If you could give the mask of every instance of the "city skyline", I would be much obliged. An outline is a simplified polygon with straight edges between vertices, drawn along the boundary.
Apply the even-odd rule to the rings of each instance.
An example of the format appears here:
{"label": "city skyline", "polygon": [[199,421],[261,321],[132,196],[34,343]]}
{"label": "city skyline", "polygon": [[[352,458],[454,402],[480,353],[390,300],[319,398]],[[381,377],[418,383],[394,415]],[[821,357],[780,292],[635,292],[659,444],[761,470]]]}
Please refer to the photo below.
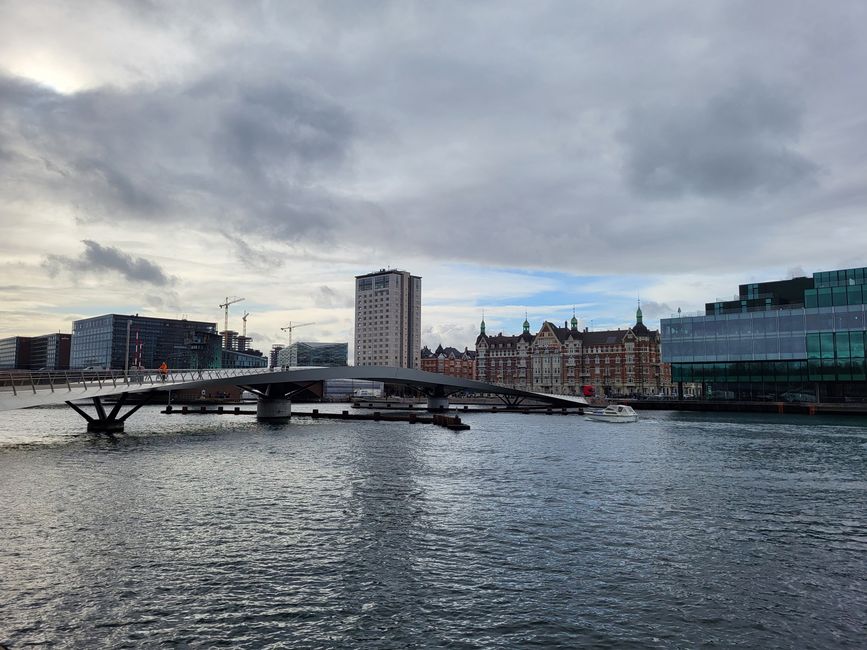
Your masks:
{"label": "city skyline", "polygon": [[484,309],[489,331],[518,332],[526,312],[534,327],[571,318],[573,305],[583,328],[628,327],[639,297],[650,328],[679,308],[688,313],[750,281],[862,266],[867,234],[861,226],[867,187],[863,87],[851,82],[867,61],[867,47],[858,31],[867,14],[861,3],[726,3],[584,6],[567,3],[424,4],[418,3],[241,5],[217,2],[182,6],[12,2],[0,7],[0,227],[0,337],[70,331],[71,321],[110,312],[222,322],[220,304],[228,294],[247,298],[230,313],[229,328],[240,331],[242,311],[249,311],[248,333],[262,351],[286,340],[279,328],[293,322],[316,322],[302,334],[312,340],[354,341],[353,277],[383,267],[408,269],[424,278],[421,345],[472,347]]}

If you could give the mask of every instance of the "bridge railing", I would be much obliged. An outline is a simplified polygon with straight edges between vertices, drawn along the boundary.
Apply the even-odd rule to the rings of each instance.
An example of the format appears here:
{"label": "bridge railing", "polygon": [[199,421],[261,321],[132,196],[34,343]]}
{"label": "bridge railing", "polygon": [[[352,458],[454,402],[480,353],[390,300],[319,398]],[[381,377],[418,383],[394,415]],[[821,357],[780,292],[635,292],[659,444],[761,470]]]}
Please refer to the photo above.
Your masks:
{"label": "bridge railing", "polygon": [[0,392],[5,395],[34,394],[47,390],[51,392],[95,389],[100,390],[104,389],[141,388],[151,385],[155,387],[206,380],[225,379],[232,379],[249,374],[258,374],[269,371],[267,368],[242,368],[240,369],[182,369],[170,370],[163,374],[159,369],[90,371],[80,370],[42,371],[0,371]]}

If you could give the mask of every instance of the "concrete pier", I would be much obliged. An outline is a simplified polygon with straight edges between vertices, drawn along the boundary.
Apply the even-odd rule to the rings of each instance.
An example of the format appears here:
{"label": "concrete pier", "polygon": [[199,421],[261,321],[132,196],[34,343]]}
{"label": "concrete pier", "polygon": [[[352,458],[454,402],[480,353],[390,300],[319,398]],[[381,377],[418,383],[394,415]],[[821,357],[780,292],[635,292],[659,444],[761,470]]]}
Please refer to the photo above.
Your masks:
{"label": "concrete pier", "polygon": [[446,411],[449,409],[449,400],[447,397],[435,396],[429,396],[428,399],[427,410],[431,412]]}
{"label": "concrete pier", "polygon": [[95,419],[87,423],[87,431],[90,433],[122,433],[124,430],[124,421],[119,419]]}
{"label": "concrete pier", "polygon": [[257,412],[256,414],[257,420],[267,422],[286,422],[290,420],[291,416],[291,400],[283,397],[277,398],[271,398],[259,397],[257,405]]}

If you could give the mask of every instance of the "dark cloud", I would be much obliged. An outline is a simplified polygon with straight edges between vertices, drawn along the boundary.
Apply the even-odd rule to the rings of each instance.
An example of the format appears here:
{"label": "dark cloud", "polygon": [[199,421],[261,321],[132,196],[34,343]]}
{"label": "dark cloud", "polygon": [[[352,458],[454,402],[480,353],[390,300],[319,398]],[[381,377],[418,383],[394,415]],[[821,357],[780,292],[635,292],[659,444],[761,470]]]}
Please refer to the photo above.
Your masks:
{"label": "dark cloud", "polygon": [[119,273],[128,280],[135,282],[144,282],[158,286],[166,286],[174,283],[174,278],[170,278],[158,265],[148,260],[125,253],[118,248],[103,246],[96,242],[89,240],[84,240],[85,249],[78,258],[72,258],[56,255],[50,255],[46,257],[44,265],[53,276],[63,270],[77,274],[98,274],[107,271],[114,271]]}
{"label": "dark cloud", "polygon": [[324,308],[341,307],[350,307],[354,306],[354,298],[343,294],[325,285],[321,285],[313,295],[313,300],[316,307]]}
{"label": "dark cloud", "polygon": [[819,167],[793,149],[801,130],[802,106],[790,92],[755,81],[743,81],[725,92],[698,103],[682,98],[675,104],[642,108],[632,111],[623,138],[628,154],[627,175],[630,186],[638,193],[649,197],[668,198],[689,194],[723,197],[741,196],[760,190],[775,192],[813,179]]}
{"label": "dark cloud", "polygon": [[267,251],[257,247],[255,248],[246,241],[246,233],[240,232],[234,234],[224,231],[220,233],[224,237],[234,250],[236,258],[247,268],[256,271],[262,272],[275,269],[283,266],[284,261],[276,251]]}
{"label": "dark cloud", "polygon": [[208,227],[201,215],[223,215],[241,231],[259,232],[284,240],[328,240],[350,216],[350,205],[321,182],[328,172],[341,167],[353,136],[353,124],[345,110],[312,90],[279,80],[223,79],[210,78],[182,87],[172,86],[126,89],[109,87],[67,96],[22,80],[0,76],[0,141],[18,191],[30,192],[32,199],[49,199],[75,205],[84,220],[181,222],[195,227]]}
{"label": "dark cloud", "polygon": [[[768,264],[814,263],[816,246],[767,246],[786,238],[794,223],[813,222],[833,208],[837,224],[860,220],[865,192],[863,143],[867,129],[859,109],[867,100],[867,91],[853,81],[867,62],[863,3],[840,0],[833,9],[801,3],[712,2],[689,7],[665,0],[653,6],[575,6],[569,3],[372,3],[359,10],[353,3],[151,3],[62,13],[65,22],[24,2],[0,26],[0,36],[11,37],[16,11],[33,19],[48,14],[41,48],[80,55],[79,68],[99,70],[88,90],[66,94],[0,73],[0,192],[25,204],[48,204],[77,215],[79,224],[98,220],[126,228],[146,225],[193,237],[200,232],[230,232],[238,258],[255,270],[268,269],[266,246],[368,259],[440,259],[504,266],[550,268],[576,273],[717,272],[759,260]],[[131,24],[139,41],[126,51],[101,34]],[[854,234],[839,255],[860,255],[865,235]],[[79,47],[81,33],[93,34],[92,47]]]}

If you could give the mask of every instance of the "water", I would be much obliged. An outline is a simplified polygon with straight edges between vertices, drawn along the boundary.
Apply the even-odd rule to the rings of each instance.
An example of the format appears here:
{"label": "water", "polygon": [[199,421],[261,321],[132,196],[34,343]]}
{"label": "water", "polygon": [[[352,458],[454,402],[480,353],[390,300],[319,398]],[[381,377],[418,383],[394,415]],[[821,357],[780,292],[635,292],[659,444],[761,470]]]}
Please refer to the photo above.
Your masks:
{"label": "water", "polygon": [[471,414],[464,418],[473,428],[459,434],[429,425],[296,419],[286,426],[258,425],[248,416],[167,416],[148,406],[128,420],[126,433],[113,438],[83,434],[83,420],[66,408],[4,413],[0,434],[0,641],[13,648],[43,644],[58,647],[218,646],[245,647],[697,647],[865,647],[867,612],[867,433],[862,420],[646,412],[635,426],[592,423],[574,416]]}

